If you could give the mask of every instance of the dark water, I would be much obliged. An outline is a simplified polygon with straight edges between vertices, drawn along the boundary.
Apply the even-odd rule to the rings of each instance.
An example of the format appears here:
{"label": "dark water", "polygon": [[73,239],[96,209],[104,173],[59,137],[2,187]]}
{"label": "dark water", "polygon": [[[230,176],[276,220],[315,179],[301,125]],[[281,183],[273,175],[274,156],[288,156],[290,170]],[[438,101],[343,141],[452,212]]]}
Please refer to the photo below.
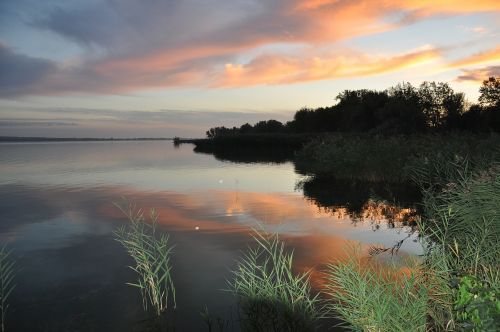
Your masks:
{"label": "dark water", "polygon": [[[112,231],[127,221],[113,204],[124,196],[144,209],[156,208],[160,215],[161,227],[170,234],[175,250],[173,261],[178,308],[170,316],[176,331],[207,331],[200,313],[206,305],[211,313],[229,320],[235,317],[236,299],[224,289],[238,258],[251,241],[251,227],[261,227],[268,232],[278,232],[295,251],[295,269],[321,271],[325,263],[344,257],[346,248],[358,243],[365,247],[371,244],[390,246],[407,237],[413,210],[409,208],[397,208],[391,204],[368,198],[384,196],[390,202],[403,202],[403,207],[412,205],[397,190],[375,189],[359,184],[321,180],[308,180],[296,173],[293,163],[281,157],[274,163],[239,163],[222,161],[209,154],[195,154],[190,144],[174,148],[171,143],[162,141],[141,142],[21,143],[0,145],[0,240],[11,250],[19,268],[7,318],[7,331],[140,331],[148,329],[147,315],[143,311],[137,290],[124,284],[135,280],[134,273],[126,266],[132,263],[121,246],[113,238]],[[403,242],[400,253],[418,253],[420,249],[413,235]]]}

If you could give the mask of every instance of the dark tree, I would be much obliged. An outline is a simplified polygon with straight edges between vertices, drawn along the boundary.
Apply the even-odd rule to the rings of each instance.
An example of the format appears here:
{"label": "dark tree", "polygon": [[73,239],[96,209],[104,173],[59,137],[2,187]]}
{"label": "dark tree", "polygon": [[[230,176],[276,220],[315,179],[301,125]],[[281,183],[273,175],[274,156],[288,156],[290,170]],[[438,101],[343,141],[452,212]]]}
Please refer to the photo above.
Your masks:
{"label": "dark tree", "polygon": [[421,106],[430,126],[434,128],[439,128],[444,122],[448,111],[444,104],[448,103],[451,107],[453,99],[456,103],[452,106],[457,106],[457,102],[461,97],[454,97],[455,94],[452,88],[447,83],[423,82],[420,86],[418,92]]}
{"label": "dark tree", "polygon": [[488,80],[483,81],[482,85],[479,90],[480,94],[479,101],[482,107],[500,107],[500,77],[489,77]]}
{"label": "dark tree", "polygon": [[311,132],[315,131],[315,111],[312,109],[307,108],[303,108],[295,113],[294,118],[292,125],[293,130],[298,133],[305,132]]}
{"label": "dark tree", "polygon": [[378,110],[376,114],[379,122],[379,125],[376,131],[383,134],[405,134],[403,135],[425,132],[427,129],[427,119],[421,107],[420,103],[419,94],[416,88],[409,83],[401,83],[387,90],[388,100],[384,107]]}
{"label": "dark tree", "polygon": [[239,128],[239,133],[243,134],[247,134],[252,132],[253,128],[249,123],[246,123]]}
{"label": "dark tree", "polygon": [[260,121],[256,124],[254,126],[254,132],[259,133],[277,133],[282,132],[284,127],[282,123],[276,120],[271,119],[271,120],[264,121]]}
{"label": "dark tree", "polygon": [[465,110],[465,97],[463,93],[452,93],[454,94],[447,95],[444,99],[442,105],[445,111],[442,125],[444,130],[454,130],[459,129],[461,117]]}
{"label": "dark tree", "polygon": [[484,81],[480,89],[479,104],[471,106],[466,113],[464,93],[457,93],[446,83],[424,82],[417,88],[408,83],[402,83],[383,91],[378,91],[365,89],[355,90],[345,90],[336,96],[337,104],[332,106],[313,109],[303,108],[296,112],[293,120],[288,122],[284,125],[276,120],[260,121],[253,126],[247,123],[238,128],[215,127],[206,132],[209,138],[218,136],[253,133],[300,133],[343,132],[366,133],[388,135],[407,135],[431,131],[436,132],[462,130],[478,132],[500,131],[500,77],[491,77]]}

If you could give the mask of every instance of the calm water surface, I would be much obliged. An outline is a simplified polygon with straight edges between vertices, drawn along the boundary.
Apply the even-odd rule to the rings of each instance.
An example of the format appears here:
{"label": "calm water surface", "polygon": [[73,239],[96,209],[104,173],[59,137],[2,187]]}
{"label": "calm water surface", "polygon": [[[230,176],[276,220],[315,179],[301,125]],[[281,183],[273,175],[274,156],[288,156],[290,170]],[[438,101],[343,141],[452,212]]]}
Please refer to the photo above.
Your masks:
{"label": "calm water surface", "polygon": [[[174,316],[176,331],[202,331],[207,330],[199,314],[206,305],[212,314],[227,318],[235,315],[236,298],[223,290],[240,254],[251,242],[251,227],[261,227],[267,231],[279,233],[295,251],[295,267],[299,272],[310,269],[321,271],[325,263],[344,257],[346,248],[355,243],[390,246],[407,237],[407,227],[392,227],[407,211],[371,201],[367,202],[359,212],[353,213],[346,207],[325,208],[316,204],[314,197],[304,195],[299,185],[304,178],[296,173],[292,162],[276,164],[238,163],[220,161],[210,155],[194,153],[190,144],[175,149],[169,141],[92,142],[0,144],[0,240],[10,248],[20,270],[17,276],[17,288],[13,294],[7,320],[10,331],[140,331],[145,329],[145,315],[136,289],[124,284],[135,280],[134,274],[126,266],[132,263],[123,249],[113,238],[112,231],[127,221],[113,204],[125,197],[142,209],[157,208],[162,228],[170,234],[175,247],[173,263],[177,297],[177,307]],[[419,253],[419,246],[413,235],[402,244],[401,253]],[[334,197],[343,193],[325,183],[322,193]]]}

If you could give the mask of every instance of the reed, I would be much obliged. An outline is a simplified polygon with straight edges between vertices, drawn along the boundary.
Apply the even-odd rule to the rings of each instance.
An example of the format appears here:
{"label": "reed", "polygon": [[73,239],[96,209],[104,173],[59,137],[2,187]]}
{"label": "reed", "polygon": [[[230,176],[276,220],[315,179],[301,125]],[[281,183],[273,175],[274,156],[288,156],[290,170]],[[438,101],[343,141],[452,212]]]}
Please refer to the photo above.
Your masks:
{"label": "reed", "polygon": [[[444,311],[452,311],[449,317],[450,325],[460,329],[475,331],[485,331],[494,330],[498,327],[496,322],[500,321],[500,300],[498,295],[500,290],[500,249],[497,242],[500,237],[500,164],[492,160],[488,162],[474,163],[464,159],[459,159],[445,165],[438,162],[431,172],[419,169],[420,179],[425,179],[423,188],[426,222],[420,226],[426,246],[429,252],[426,264],[433,265],[437,256],[441,261],[441,271],[446,271],[451,296]],[[435,173],[440,174],[441,184],[427,179],[436,177]]]}
{"label": "reed", "polygon": [[410,267],[411,273],[389,278],[378,269],[361,268],[353,258],[343,263],[329,265],[327,290],[333,301],[329,307],[335,315],[350,324],[349,328],[361,331],[446,331],[457,330],[480,331],[496,331],[500,318],[500,301],[498,297],[500,289],[500,249],[497,244],[500,234],[500,166],[492,153],[486,158],[469,159],[445,150],[435,158],[412,166],[411,175],[420,186],[423,194],[423,217],[418,226],[421,241],[424,248],[423,262]]}
{"label": "reed", "polygon": [[[414,169],[420,169],[424,166],[429,168],[428,172],[433,172],[432,168],[436,166],[436,161],[452,161],[454,157],[467,158],[477,164],[500,159],[500,137],[496,135],[485,136],[469,135],[431,135],[387,137],[364,135],[345,135],[336,134],[317,138],[304,145],[302,149],[296,153],[296,169],[302,174],[315,176],[332,177],[339,179],[356,180],[375,182],[402,183],[414,180]],[[440,174],[433,173],[437,176],[430,180],[441,182]],[[418,178],[419,182],[424,179]]]}
{"label": "reed", "polygon": [[417,269],[407,274],[401,273],[396,267],[386,266],[375,268],[362,267],[354,255],[346,262],[328,264],[326,293],[332,298],[328,306],[331,314],[345,322],[344,326],[348,329],[358,331],[426,331],[427,305],[429,295],[428,290],[421,281],[421,275]]}
{"label": "reed", "polygon": [[1,328],[2,332],[5,331],[5,326],[6,316],[9,306],[8,299],[12,292],[16,286],[14,283],[15,273],[15,263],[10,257],[10,252],[5,249],[7,248],[3,247],[0,250],[0,301],[1,323]]}
{"label": "reed", "polygon": [[115,232],[116,240],[120,242],[134,260],[135,265],[129,267],[139,275],[137,282],[127,284],[139,289],[142,299],[144,310],[148,310],[148,304],[152,306],[156,315],[159,317],[167,310],[170,302],[173,302],[174,309],[176,305],[174,284],[172,278],[172,268],[171,259],[173,246],[169,244],[169,240],[168,235],[160,234],[157,230],[158,215],[153,208],[150,212],[150,219],[148,223],[142,210],[138,210],[133,206],[129,204],[127,208],[117,205],[120,209],[128,218],[130,223],[119,228]]}
{"label": "reed", "polygon": [[310,273],[295,274],[292,269],[293,261],[293,252],[286,252],[284,244],[277,235],[265,235],[256,231],[253,237],[258,245],[254,248],[250,248],[238,263],[237,269],[233,271],[234,279],[228,282],[230,290],[240,298],[242,311],[244,315],[242,326],[243,330],[256,331],[304,331],[313,330],[316,322],[322,315],[321,302],[318,294],[311,296]]}

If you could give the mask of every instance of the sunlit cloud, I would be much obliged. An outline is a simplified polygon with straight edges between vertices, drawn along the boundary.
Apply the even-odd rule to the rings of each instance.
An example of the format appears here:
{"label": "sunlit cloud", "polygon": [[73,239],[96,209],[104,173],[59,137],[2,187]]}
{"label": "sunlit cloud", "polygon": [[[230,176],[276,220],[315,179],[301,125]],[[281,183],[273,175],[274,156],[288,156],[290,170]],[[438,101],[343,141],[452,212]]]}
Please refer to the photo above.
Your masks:
{"label": "sunlit cloud", "polygon": [[457,77],[456,81],[461,82],[466,82],[481,83],[489,77],[500,77],[500,65],[496,66],[492,66],[476,69],[466,69],[462,70],[462,74]]}
{"label": "sunlit cloud", "polygon": [[[366,1],[357,1],[356,3],[363,7],[373,8],[417,10],[422,10],[428,13],[445,13],[449,12],[453,13],[489,11],[500,10],[500,6],[497,0],[481,0],[472,2],[464,0],[442,0],[438,1],[428,0],[414,0],[400,1],[396,0],[376,1],[364,0]],[[333,0],[303,0],[301,1],[297,1],[297,9],[310,10],[328,9],[337,6],[344,6],[343,1]]]}
{"label": "sunlit cloud", "polygon": [[[200,2],[192,0],[160,2],[124,0],[120,1],[96,1],[83,5],[63,3],[56,5],[52,3],[41,4],[30,12],[24,13],[21,21],[30,28],[56,35],[67,43],[79,46],[82,51],[79,55],[59,62],[41,58],[36,54],[25,54],[5,43],[0,46],[0,66],[2,72],[0,96],[9,97],[28,95],[102,94],[132,93],[138,91],[165,89],[173,87],[197,87],[204,88],[282,84],[386,74],[437,59],[441,56],[438,44],[435,49],[401,51],[379,55],[373,55],[361,49],[349,49],[341,43],[355,38],[393,31],[431,18],[479,13],[498,13],[500,9],[499,1],[396,1],[280,0],[274,1],[252,0]],[[461,68],[476,64],[483,64],[498,56],[498,48],[489,53],[480,54],[456,62],[445,68]],[[4,2],[4,12],[13,14],[17,5],[29,8],[23,0]],[[473,32],[480,33],[487,31],[485,26],[475,26]],[[275,45],[280,45],[280,51],[269,51]],[[267,52],[254,53],[267,47]],[[330,49],[326,55],[321,49]]]}
{"label": "sunlit cloud", "polygon": [[472,55],[468,57],[450,63],[449,68],[461,68],[479,65],[482,65],[495,62],[500,62],[500,46],[493,49],[478,53]]}
{"label": "sunlit cloud", "polygon": [[384,74],[427,63],[440,58],[440,52],[435,49],[429,49],[388,57],[377,57],[366,54],[356,54],[309,58],[274,56],[261,56],[244,65],[227,64],[225,68],[225,74],[215,86],[244,86],[262,84],[281,84],[350,77],[357,77]]}

